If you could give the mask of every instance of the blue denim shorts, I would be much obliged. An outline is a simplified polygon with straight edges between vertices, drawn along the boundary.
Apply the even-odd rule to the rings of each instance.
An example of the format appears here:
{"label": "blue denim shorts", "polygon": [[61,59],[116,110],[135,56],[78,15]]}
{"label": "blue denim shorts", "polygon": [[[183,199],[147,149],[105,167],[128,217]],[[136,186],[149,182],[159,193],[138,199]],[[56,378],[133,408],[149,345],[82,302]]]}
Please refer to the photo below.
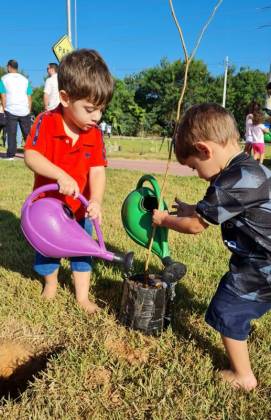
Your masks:
{"label": "blue denim shorts", "polygon": [[250,323],[253,319],[257,319],[263,315],[268,311],[271,310],[271,302],[258,302],[242,298],[227,289],[222,279],[218,288],[213,298],[212,299],[205,316],[206,322],[216,330],[226,337],[227,337],[237,340],[246,340],[250,332],[251,327]]}
{"label": "blue denim shorts", "polygon": [[[36,253],[35,260],[33,268],[38,274],[42,276],[46,276],[51,274],[59,268],[60,264],[60,258],[54,258],[46,257],[37,252]],[[71,270],[78,272],[88,272],[92,271],[91,261],[91,257],[87,256],[80,257],[70,257]],[[78,222],[91,237],[92,234],[92,221],[88,218],[84,218]]]}

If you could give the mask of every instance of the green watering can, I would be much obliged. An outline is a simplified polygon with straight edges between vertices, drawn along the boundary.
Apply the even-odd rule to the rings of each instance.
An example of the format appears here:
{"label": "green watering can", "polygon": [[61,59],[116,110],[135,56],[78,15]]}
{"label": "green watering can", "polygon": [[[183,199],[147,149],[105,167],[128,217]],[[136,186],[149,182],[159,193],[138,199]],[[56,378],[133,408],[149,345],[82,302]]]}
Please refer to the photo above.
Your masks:
{"label": "green watering can", "polygon": [[265,133],[264,136],[264,142],[267,143],[271,143],[271,133],[269,132],[270,133]]}
{"label": "green watering can", "polygon": [[[136,189],[129,193],[122,205],[121,214],[123,225],[128,235],[138,244],[148,248],[153,230],[152,223],[152,216],[153,210],[158,208],[159,199],[161,194],[159,186],[156,179],[151,175],[146,174],[140,178],[137,184]],[[168,244],[168,229],[163,227],[157,227],[152,246],[152,252],[158,256],[163,261],[165,258],[170,256]],[[160,205],[160,210],[167,210],[168,208],[164,200]],[[152,188],[147,187],[142,185],[147,181],[151,184]]]}

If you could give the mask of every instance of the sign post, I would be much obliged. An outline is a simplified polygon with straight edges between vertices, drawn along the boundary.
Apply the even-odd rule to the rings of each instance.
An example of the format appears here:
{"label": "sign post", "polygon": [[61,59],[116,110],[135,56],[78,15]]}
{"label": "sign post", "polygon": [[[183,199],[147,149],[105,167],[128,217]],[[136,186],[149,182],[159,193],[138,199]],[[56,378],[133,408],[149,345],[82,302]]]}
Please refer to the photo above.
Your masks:
{"label": "sign post", "polygon": [[52,47],[52,49],[58,61],[60,62],[64,55],[74,50],[74,49],[71,43],[68,35],[65,35],[55,43]]}

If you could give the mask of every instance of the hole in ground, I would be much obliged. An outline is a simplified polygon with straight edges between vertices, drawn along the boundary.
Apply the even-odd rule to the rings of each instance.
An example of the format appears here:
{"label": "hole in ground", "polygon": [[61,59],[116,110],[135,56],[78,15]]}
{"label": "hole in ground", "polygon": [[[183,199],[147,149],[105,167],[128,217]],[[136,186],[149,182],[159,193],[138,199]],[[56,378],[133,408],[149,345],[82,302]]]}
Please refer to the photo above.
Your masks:
{"label": "hole in ground", "polygon": [[0,398],[10,399],[19,401],[20,397],[35,380],[41,377],[42,373],[47,369],[48,362],[55,356],[59,354],[64,350],[64,346],[59,346],[54,348],[40,354],[33,356],[27,361],[23,364],[17,367],[9,377],[0,376]]}

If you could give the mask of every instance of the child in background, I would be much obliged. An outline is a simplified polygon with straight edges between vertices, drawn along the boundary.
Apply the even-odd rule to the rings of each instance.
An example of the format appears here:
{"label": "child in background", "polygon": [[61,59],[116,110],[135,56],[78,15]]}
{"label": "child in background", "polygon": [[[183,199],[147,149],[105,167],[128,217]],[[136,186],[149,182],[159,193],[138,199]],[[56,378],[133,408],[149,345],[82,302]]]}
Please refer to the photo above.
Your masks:
{"label": "child in background", "polygon": [[265,151],[264,134],[265,133],[269,132],[269,130],[263,123],[265,119],[263,112],[259,111],[255,111],[252,116],[252,124],[250,130],[251,130],[252,142],[252,146],[254,159],[260,162],[261,163],[263,163]]}
{"label": "child in background", "polygon": [[[47,194],[55,196],[67,204],[73,211],[77,220],[90,235],[93,228],[90,219],[97,218],[101,224],[101,207],[105,186],[105,166],[107,165],[101,131],[97,126],[102,115],[103,110],[111,99],[113,91],[113,80],[105,63],[99,54],[93,50],[82,49],[74,51],[64,56],[59,67],[58,76],[60,104],[56,109],[40,114],[37,118],[28,137],[25,148],[25,163],[35,174],[34,189],[46,184],[55,182],[59,183],[59,192]],[[73,257],[71,261],[76,298],[79,305],[89,313],[94,313],[98,308],[96,304],[90,301],[88,297],[90,281],[91,263],[90,257]],[[60,259],[46,258],[37,252],[34,267],[35,271],[44,277],[44,284],[43,297],[49,299],[55,296],[57,289],[57,281]],[[86,211],[83,205],[76,199],[81,192],[90,202],[87,211],[87,219],[85,215]]]}
{"label": "child in background", "polygon": [[252,144],[253,140],[251,130],[253,113],[261,110],[261,106],[257,102],[253,101],[247,107],[245,126],[245,145],[244,152],[248,153],[248,155],[251,155],[252,149]]}
{"label": "child in background", "polygon": [[271,116],[271,82],[268,82],[266,86],[266,97],[264,110],[268,116]]}
{"label": "child in background", "polygon": [[177,200],[174,206],[176,211],[172,213],[154,210],[153,225],[166,227],[182,233],[196,234],[203,231],[211,225],[221,225],[223,242],[232,253],[229,264],[229,271],[223,276],[207,311],[205,319],[207,323],[219,332],[230,361],[230,368],[221,372],[223,378],[234,387],[249,391],[257,387],[257,381],[251,368],[247,344],[251,320],[259,318],[271,308],[271,172],[266,168],[240,151],[238,130],[234,119],[231,114],[222,107],[215,104],[203,104],[194,106],[187,111],[179,125],[175,140],[177,158],[180,163],[197,170],[198,176],[210,183],[203,199],[193,206]]}

